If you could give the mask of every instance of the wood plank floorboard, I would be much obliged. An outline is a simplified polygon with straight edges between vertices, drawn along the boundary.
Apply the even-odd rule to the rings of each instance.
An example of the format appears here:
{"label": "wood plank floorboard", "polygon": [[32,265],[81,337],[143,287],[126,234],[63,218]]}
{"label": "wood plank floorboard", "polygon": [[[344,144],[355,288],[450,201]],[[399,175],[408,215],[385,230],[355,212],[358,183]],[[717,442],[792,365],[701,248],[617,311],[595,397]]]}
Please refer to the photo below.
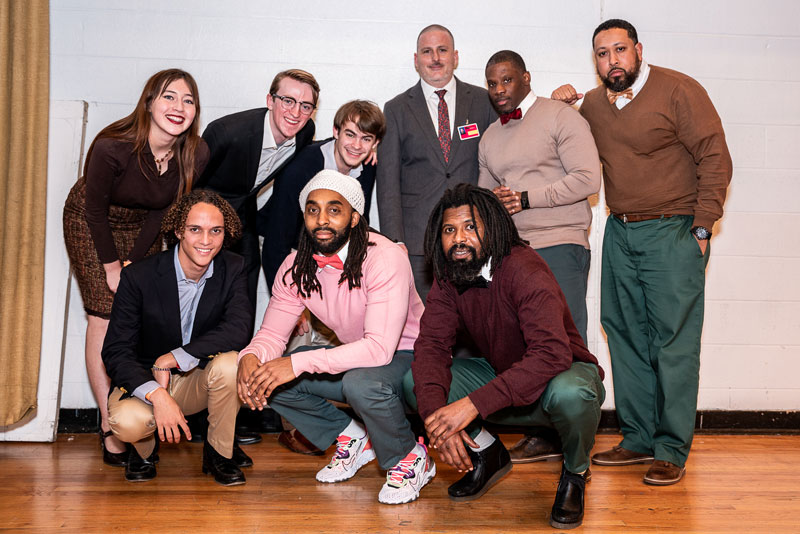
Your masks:
{"label": "wood plank floorboard", "polygon": [[[436,478],[422,490],[421,499],[405,505],[385,506],[376,501],[385,476],[373,461],[348,482],[330,485],[315,482],[314,475],[328,459],[294,454],[277,445],[277,435],[265,435],[262,443],[243,448],[253,457],[256,466],[245,469],[247,485],[225,488],[200,471],[202,446],[190,443],[162,446],[157,479],[147,483],[127,483],[122,469],[103,465],[96,435],[60,435],[54,444],[0,443],[0,531],[25,533],[150,532],[181,533],[321,533],[558,532],[547,525],[560,471],[559,461],[520,465],[478,501],[457,504],[448,499],[446,490],[460,475],[440,461]],[[646,464],[614,468],[592,466],[593,479],[587,486],[585,523],[574,532],[600,533],[639,532],[696,533],[800,533],[800,486],[797,475],[800,458],[800,436],[697,435],[684,481],[671,487],[649,487],[642,482]],[[606,449],[618,442],[618,435],[599,435],[594,451]],[[507,446],[519,439],[517,435],[502,436]]]}

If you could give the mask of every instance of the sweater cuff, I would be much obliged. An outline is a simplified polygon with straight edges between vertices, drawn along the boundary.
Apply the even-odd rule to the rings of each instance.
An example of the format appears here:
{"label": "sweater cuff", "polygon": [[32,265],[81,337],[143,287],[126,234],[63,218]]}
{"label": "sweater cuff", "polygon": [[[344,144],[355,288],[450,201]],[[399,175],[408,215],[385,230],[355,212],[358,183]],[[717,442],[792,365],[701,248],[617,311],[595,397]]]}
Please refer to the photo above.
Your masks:
{"label": "sweater cuff", "polygon": [[714,215],[702,212],[697,212],[699,213],[695,213],[693,221],[692,226],[702,226],[706,228],[710,231],[712,231],[713,226],[717,219]]}
{"label": "sweater cuff", "polygon": [[482,418],[484,419],[503,408],[511,405],[507,398],[506,392],[498,387],[495,379],[472,392],[468,396],[479,412]]}

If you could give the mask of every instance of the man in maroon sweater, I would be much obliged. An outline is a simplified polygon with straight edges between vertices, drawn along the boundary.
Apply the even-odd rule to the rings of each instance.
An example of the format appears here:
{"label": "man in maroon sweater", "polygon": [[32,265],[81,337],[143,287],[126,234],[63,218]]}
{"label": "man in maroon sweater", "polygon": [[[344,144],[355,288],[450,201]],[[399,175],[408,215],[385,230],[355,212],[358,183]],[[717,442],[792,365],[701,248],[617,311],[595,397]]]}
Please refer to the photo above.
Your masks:
{"label": "man in maroon sweater", "polygon": [[[481,419],[501,424],[543,426],[555,429],[563,443],[564,463],[550,522],[556,528],[574,528],[582,523],[584,486],[589,477],[589,458],[605,394],[602,382],[603,373],[576,329],[562,291],[542,258],[521,239],[509,214],[491,191],[464,183],[446,191],[431,215],[425,235],[425,253],[436,277],[421,322],[420,334],[415,345],[415,358],[404,385],[407,401],[419,410],[432,446],[438,450],[441,459],[466,475],[447,489],[451,498],[459,502],[478,498],[511,469],[510,456],[498,438],[481,427]],[[468,331],[484,357],[452,359],[452,349],[460,323]]]}

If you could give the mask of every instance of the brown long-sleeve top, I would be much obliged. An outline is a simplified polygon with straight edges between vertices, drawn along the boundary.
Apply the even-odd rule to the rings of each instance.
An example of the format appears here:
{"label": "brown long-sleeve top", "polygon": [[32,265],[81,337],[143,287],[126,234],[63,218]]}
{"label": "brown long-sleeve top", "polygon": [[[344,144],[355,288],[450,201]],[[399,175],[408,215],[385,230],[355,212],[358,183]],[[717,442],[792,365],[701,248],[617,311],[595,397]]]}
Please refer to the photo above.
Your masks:
{"label": "brown long-sleeve top", "polygon": [[694,215],[694,224],[710,228],[722,216],[724,203],[733,168],[720,118],[703,87],[691,77],[675,71],[650,65],[649,77],[642,89],[631,102],[620,110],[607,99],[605,86],[601,86],[588,92],[580,111],[590,124],[603,166],[607,205],[613,214],[646,215],[672,214]]}
{"label": "brown long-sleeve top", "polygon": [[[145,146],[141,159],[149,178],[143,173],[132,143],[108,138],[102,138],[95,141],[86,172],[86,199],[85,216],[101,263],[109,263],[119,259],[134,261],[142,259],[159,234],[161,221],[166,210],[176,198],[180,180],[178,168],[178,161],[174,158],[169,161],[166,172],[159,176],[149,144]],[[132,249],[127,258],[119,258],[109,221],[109,208],[112,204],[132,209],[143,209],[149,212]],[[196,154],[196,177],[202,172],[209,160],[209,151],[205,142],[200,142]]]}
{"label": "brown long-sleeve top", "polygon": [[505,407],[530,405],[537,401],[552,378],[571,367],[573,362],[580,361],[597,365],[601,378],[604,374],[596,359],[587,349],[573,322],[564,296],[551,272],[542,258],[531,248],[516,245],[493,274],[488,288],[470,288],[460,294],[450,282],[435,282],[428,297],[416,343],[412,371],[420,416],[424,419],[446,404],[451,381],[452,347],[455,342],[457,326],[463,325],[485,358],[495,370],[497,377],[468,396],[484,418]]}

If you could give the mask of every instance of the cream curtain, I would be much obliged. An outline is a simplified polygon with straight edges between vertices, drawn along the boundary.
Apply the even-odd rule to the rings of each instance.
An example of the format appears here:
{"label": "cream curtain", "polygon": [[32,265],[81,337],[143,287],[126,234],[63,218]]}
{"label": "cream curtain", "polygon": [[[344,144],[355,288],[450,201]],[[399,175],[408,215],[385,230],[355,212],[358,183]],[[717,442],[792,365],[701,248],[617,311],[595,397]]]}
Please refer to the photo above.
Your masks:
{"label": "cream curtain", "polygon": [[36,408],[41,338],[44,277],[49,92],[49,0],[0,0],[0,426],[8,426],[19,421]]}

